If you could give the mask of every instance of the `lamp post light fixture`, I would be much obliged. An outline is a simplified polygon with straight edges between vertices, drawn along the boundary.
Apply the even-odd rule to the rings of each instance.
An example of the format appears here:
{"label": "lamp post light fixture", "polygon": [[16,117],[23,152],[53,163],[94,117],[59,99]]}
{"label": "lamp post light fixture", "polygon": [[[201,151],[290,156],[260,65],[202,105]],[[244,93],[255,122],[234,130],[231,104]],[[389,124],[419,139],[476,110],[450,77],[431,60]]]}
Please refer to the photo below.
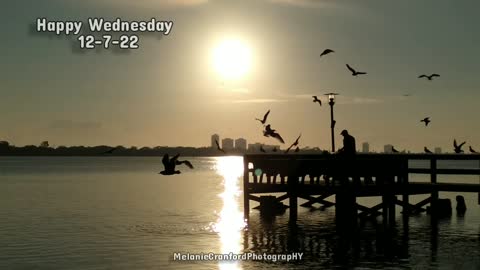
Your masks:
{"label": "lamp post light fixture", "polygon": [[334,119],[333,107],[335,103],[335,96],[340,94],[336,93],[327,93],[326,96],[328,96],[330,108],[331,108],[331,131],[332,149],[332,153],[335,152],[335,146],[334,133],[334,129],[336,121]]}

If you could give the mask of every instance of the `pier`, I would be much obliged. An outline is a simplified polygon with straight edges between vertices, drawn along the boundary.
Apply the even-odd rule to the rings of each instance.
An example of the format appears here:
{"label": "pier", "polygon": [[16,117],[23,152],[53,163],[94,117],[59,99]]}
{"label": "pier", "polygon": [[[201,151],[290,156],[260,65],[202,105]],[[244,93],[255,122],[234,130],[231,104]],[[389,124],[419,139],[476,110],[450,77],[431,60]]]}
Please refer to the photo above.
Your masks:
{"label": "pier", "polygon": [[[342,224],[356,224],[359,218],[375,218],[382,215],[385,226],[394,225],[396,215],[395,210],[397,204],[402,207],[402,215],[407,216],[413,213],[425,212],[428,204],[433,214],[440,206],[439,192],[473,192],[478,193],[480,205],[480,183],[437,182],[438,175],[480,175],[480,155],[466,154],[359,154],[352,156],[345,156],[333,154],[316,155],[284,154],[269,155],[265,154],[244,155],[244,213],[245,219],[249,219],[251,201],[258,201],[260,210],[276,212],[276,208],[288,208],[290,222],[295,223],[297,219],[298,199],[307,200],[300,206],[311,207],[318,204],[325,208],[335,207],[336,218]],[[438,166],[442,161],[450,161],[454,164],[463,161],[471,161],[476,164],[475,168],[450,167],[444,168]],[[357,202],[357,197],[381,197],[381,203],[371,207],[363,206]],[[408,179],[413,174],[422,174],[431,176],[428,182],[413,182]],[[409,195],[428,194],[427,198],[415,204],[409,203]],[[429,165],[421,168],[409,167],[409,161],[421,161]],[[325,200],[331,196],[335,196],[335,202]],[[284,205],[283,201],[288,201],[288,205]]]}

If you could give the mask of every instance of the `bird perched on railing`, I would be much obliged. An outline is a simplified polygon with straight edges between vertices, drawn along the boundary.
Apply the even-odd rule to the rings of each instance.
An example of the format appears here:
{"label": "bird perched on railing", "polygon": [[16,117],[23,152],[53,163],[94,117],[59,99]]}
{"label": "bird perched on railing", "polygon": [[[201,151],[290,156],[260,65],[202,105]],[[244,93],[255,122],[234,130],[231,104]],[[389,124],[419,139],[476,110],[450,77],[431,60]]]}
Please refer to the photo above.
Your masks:
{"label": "bird perched on railing", "polygon": [[463,143],[459,144],[457,144],[457,140],[456,142],[455,138],[453,144],[455,153],[461,153],[465,152],[461,149],[462,147],[466,142],[464,141]]}
{"label": "bird perched on railing", "polygon": [[477,153],[479,152],[477,152],[470,146],[469,145],[469,150],[470,152],[475,154]]}
{"label": "bird perched on railing", "polygon": [[430,151],[427,147],[424,147],[424,152],[427,153],[431,154],[434,152]]}
{"label": "bird perched on railing", "polygon": [[169,175],[178,174],[182,173],[178,170],[175,170],[176,165],[179,165],[184,164],[190,168],[190,170],[194,168],[190,161],[187,160],[179,161],[178,158],[180,155],[178,154],[171,158],[170,159],[168,154],[165,154],[162,159],[162,163],[163,163],[165,169],[159,173],[163,175]]}

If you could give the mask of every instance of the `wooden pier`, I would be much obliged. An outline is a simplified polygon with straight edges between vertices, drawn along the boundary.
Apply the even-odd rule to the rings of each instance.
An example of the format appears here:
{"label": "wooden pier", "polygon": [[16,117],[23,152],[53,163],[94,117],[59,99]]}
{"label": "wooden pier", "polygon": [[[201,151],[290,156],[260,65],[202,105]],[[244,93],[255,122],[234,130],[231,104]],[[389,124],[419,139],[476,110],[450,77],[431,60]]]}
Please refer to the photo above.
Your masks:
{"label": "wooden pier", "polygon": [[[278,154],[274,155],[257,154],[244,156],[244,213],[245,219],[249,220],[250,201],[255,201],[261,204],[265,202],[268,197],[270,202],[273,196],[278,205],[283,205],[283,201],[288,200],[290,222],[296,223],[297,217],[298,198],[306,200],[301,206],[310,207],[317,203],[326,208],[335,206],[337,219],[343,224],[357,223],[358,218],[365,218],[383,216],[383,224],[390,225],[395,223],[395,205],[401,205],[403,215],[426,211],[425,206],[429,204],[433,210],[439,201],[438,192],[474,192],[479,194],[480,205],[480,183],[473,184],[453,183],[437,183],[437,175],[480,175],[480,155],[464,154],[358,154],[354,156],[347,156],[327,154],[319,155]],[[476,162],[476,168],[439,168],[438,161],[450,161],[460,163],[465,160]],[[363,206],[356,202],[357,197],[372,197],[377,196],[382,197],[382,202],[372,207]],[[430,175],[430,182],[411,182],[408,177],[413,174],[425,174]],[[428,198],[416,204],[409,203],[409,195],[430,194]],[[409,161],[423,161],[429,165],[425,168],[409,168]],[[335,202],[325,200],[331,196],[335,196]]]}

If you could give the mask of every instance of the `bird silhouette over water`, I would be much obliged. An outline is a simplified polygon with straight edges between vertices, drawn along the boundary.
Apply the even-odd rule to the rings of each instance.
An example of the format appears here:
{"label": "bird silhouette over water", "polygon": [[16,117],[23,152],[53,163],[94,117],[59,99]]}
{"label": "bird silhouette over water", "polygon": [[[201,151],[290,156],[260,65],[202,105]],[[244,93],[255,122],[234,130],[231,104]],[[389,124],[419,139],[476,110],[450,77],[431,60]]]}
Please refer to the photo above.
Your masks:
{"label": "bird silhouette over water", "polygon": [[169,175],[178,174],[182,173],[178,170],[175,170],[176,165],[179,165],[184,164],[190,168],[190,170],[194,168],[190,161],[187,160],[181,161],[178,160],[179,154],[178,154],[171,158],[170,159],[168,154],[165,154],[162,159],[162,162],[164,166],[164,170],[159,173],[163,175]]}
{"label": "bird silhouette over water", "polygon": [[280,134],[275,131],[277,130],[271,129],[271,127],[269,123],[267,126],[266,124],[265,130],[263,132],[264,136],[267,137],[272,137],[278,140],[282,143],[285,143],[283,139]]}
{"label": "bird silhouette over water", "polygon": [[394,148],[394,147],[393,145],[391,149],[393,153],[399,153],[399,151]]}
{"label": "bird silhouette over water", "polygon": [[427,125],[431,122],[430,117],[425,117],[424,119],[420,120],[420,122],[424,122],[426,127],[427,126],[429,126]]}
{"label": "bird silhouette over water", "polygon": [[466,143],[465,141],[460,144],[457,144],[457,142],[455,138],[453,144],[455,153],[461,153],[465,152],[461,149],[464,144]]}
{"label": "bird silhouette over water", "polygon": [[215,140],[216,145],[217,149],[218,150],[224,153],[226,152],[220,147],[218,140]]}
{"label": "bird silhouette over water", "polygon": [[261,119],[255,118],[255,119],[259,121],[260,121],[264,126],[267,120],[267,118],[270,112],[270,110],[268,110],[263,117],[262,121]]}
{"label": "bird silhouette over water", "polygon": [[477,153],[479,152],[477,152],[470,146],[469,145],[469,150],[470,152],[475,154]]}
{"label": "bird silhouette over water", "polygon": [[348,64],[346,64],[347,68],[352,72],[352,76],[355,76],[367,74],[366,72],[359,72],[354,69]]}
{"label": "bird silhouette over water", "polygon": [[264,153],[267,151],[263,148],[262,144],[260,147],[260,151]]}
{"label": "bird silhouette over water", "polygon": [[291,149],[292,148],[295,146],[298,146],[300,137],[301,137],[301,134],[300,134],[292,145],[291,145],[286,149],[285,154],[287,154]]}
{"label": "bird silhouette over water", "polygon": [[313,98],[313,102],[315,102],[313,103],[318,102],[321,107],[322,105],[322,103],[320,99],[319,100],[317,96],[312,96]]}
{"label": "bird silhouette over water", "polygon": [[428,76],[424,74],[421,75],[417,78],[426,78],[430,81],[435,77],[440,77],[440,75],[438,74],[432,74]]}
{"label": "bird silhouette over water", "polygon": [[321,57],[328,54],[336,52],[335,51],[330,49],[326,49],[320,54],[320,58]]}
{"label": "bird silhouette over water", "polygon": [[427,147],[424,147],[424,152],[427,153],[431,154],[434,152],[430,151]]}

